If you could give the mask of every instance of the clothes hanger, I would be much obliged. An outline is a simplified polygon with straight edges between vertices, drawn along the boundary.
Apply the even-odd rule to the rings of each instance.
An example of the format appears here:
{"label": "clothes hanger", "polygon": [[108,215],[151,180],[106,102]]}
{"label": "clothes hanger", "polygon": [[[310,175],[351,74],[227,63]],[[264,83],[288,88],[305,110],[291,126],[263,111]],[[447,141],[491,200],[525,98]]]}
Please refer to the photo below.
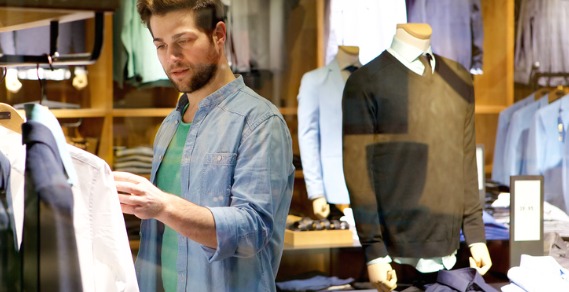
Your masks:
{"label": "clothes hanger", "polygon": [[[37,79],[39,83],[40,87],[40,100],[32,103],[38,103],[51,109],[77,109],[81,107],[77,104],[69,103],[54,101],[49,100],[45,91],[45,84],[46,80],[40,77],[39,72],[39,64],[36,64],[36,69]],[[26,103],[21,103],[13,106],[17,109],[23,109]],[[51,62],[50,64],[50,69],[53,69]],[[50,60],[52,58],[47,58]]]}
{"label": "clothes hanger", "polygon": [[541,87],[539,88],[533,92],[534,98],[534,100],[538,100],[542,97],[550,93],[551,89],[552,88],[546,87]]}
{"label": "clothes hanger", "polygon": [[[24,120],[20,114],[11,106],[5,103],[0,103],[0,125],[4,127],[13,131],[21,134],[21,126],[24,122]],[[3,70],[3,74],[2,78],[0,82],[3,81],[6,74],[6,69],[4,66]]]}
{"label": "clothes hanger", "polygon": [[569,91],[569,88],[565,87],[561,85],[559,85],[554,89],[549,91],[548,95],[548,99],[549,103],[551,103],[566,95]]}

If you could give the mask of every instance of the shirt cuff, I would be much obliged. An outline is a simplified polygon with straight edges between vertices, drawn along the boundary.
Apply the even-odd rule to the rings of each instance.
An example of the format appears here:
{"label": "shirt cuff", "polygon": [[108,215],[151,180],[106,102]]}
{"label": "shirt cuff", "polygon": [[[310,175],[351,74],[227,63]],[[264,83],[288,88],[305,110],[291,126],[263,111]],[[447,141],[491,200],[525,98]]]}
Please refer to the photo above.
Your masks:
{"label": "shirt cuff", "polygon": [[470,248],[474,246],[482,245],[486,245],[486,243],[482,242],[476,242],[478,243],[473,243],[469,245],[469,249]]}
{"label": "shirt cuff", "polygon": [[384,264],[391,263],[392,261],[391,257],[388,254],[386,257],[382,257],[374,259],[368,262],[367,265],[370,265],[382,263]]}

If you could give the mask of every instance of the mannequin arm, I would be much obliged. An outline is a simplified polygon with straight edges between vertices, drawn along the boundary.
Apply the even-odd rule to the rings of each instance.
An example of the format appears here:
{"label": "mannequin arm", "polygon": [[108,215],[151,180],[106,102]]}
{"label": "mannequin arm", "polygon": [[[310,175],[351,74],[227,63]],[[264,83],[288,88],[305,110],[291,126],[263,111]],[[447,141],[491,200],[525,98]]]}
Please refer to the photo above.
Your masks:
{"label": "mannequin arm", "polygon": [[487,246],[483,243],[475,243],[470,246],[470,250],[471,256],[469,259],[470,267],[475,268],[482,276],[489,270],[492,265],[492,263]]}
{"label": "mannequin arm", "polygon": [[367,266],[368,273],[369,279],[373,286],[379,291],[390,291],[394,290],[397,286],[397,277],[395,272],[389,263],[374,263],[376,264],[371,264]]}
{"label": "mannequin arm", "polygon": [[330,212],[330,208],[328,203],[327,202],[325,197],[318,197],[312,201],[313,209],[314,214],[319,218],[317,219],[322,219],[327,218]]}

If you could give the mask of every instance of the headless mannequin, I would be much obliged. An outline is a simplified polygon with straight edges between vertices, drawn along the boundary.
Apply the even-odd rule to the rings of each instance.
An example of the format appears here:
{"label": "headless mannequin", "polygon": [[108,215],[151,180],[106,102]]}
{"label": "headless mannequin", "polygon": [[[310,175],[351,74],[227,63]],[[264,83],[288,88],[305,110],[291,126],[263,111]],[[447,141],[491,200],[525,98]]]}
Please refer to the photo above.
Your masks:
{"label": "headless mannequin", "polygon": [[342,46],[338,46],[338,51],[335,57],[341,71],[342,77],[345,82],[351,73],[348,71],[343,69],[351,65],[355,66],[360,67],[362,66],[359,60],[359,47],[355,46],[346,46],[340,45]]}
{"label": "headless mannequin", "polygon": [[[432,29],[429,24],[417,23],[406,23],[397,25],[395,36],[399,41],[415,47],[424,52],[428,52],[430,48],[430,37],[432,33]],[[375,261],[367,266],[369,279],[372,284],[380,291],[388,291],[397,288],[397,277],[388,260],[383,260]],[[469,259],[471,267],[476,269],[483,276],[492,265],[489,253],[485,243],[475,243],[470,245],[471,258]]]}
{"label": "headless mannequin", "polygon": [[429,24],[415,23],[406,23],[404,24],[397,24],[396,30],[395,37],[401,41],[408,44],[418,48],[424,52],[428,50],[431,44],[430,39],[432,33],[432,29]]}
{"label": "headless mannequin", "polygon": [[[355,46],[342,46],[338,46],[338,51],[335,57],[335,59],[338,64],[343,80],[346,81],[350,75],[349,71],[343,69],[351,65],[355,66],[360,67],[362,66],[359,60],[359,47]],[[320,219],[327,218],[330,212],[330,207],[325,197],[323,195],[319,197],[312,200],[312,204],[313,210],[314,215]],[[345,208],[350,206],[346,204],[337,204],[336,206],[339,210],[343,212]]]}

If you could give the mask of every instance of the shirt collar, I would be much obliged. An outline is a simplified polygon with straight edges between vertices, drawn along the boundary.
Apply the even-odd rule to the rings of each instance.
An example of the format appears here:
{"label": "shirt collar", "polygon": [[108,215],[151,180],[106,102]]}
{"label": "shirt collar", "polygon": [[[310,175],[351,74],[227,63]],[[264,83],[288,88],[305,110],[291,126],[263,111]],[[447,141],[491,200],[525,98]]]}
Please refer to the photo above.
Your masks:
{"label": "shirt collar", "polygon": [[467,290],[472,284],[476,284],[483,291],[496,291],[490,285],[486,283],[481,275],[473,268],[465,268],[448,271],[444,270],[439,271],[437,278],[437,283],[442,284],[455,289],[458,291],[469,291]]}
{"label": "shirt collar", "polygon": [[389,49],[389,52],[402,62],[404,62],[408,65],[417,60],[420,55],[427,53],[433,55],[432,48],[429,46],[426,52],[418,48],[408,44],[400,40],[396,37],[394,37],[391,45]]}
{"label": "shirt collar", "polygon": [[[201,109],[203,107],[208,109],[218,105],[222,101],[232,93],[237,91],[243,88],[245,84],[241,75],[236,75],[236,78],[232,81],[225,85],[206,97],[198,104]],[[182,116],[185,106],[189,103],[188,99],[187,94],[183,94],[178,101],[176,108]]]}

